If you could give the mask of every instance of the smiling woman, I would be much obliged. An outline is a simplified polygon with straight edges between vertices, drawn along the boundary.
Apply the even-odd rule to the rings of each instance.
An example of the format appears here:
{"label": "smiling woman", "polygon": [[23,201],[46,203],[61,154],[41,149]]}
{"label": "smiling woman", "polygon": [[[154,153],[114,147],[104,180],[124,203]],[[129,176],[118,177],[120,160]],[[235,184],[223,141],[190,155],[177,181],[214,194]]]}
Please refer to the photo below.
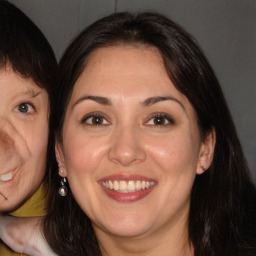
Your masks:
{"label": "smiling woman", "polygon": [[148,255],[192,255],[199,256],[248,255],[252,256],[256,254],[255,218],[256,192],[251,180],[229,111],[219,84],[209,64],[191,36],[176,24],[159,14],[145,13],[134,15],[127,13],[117,13],[100,20],[84,30],[70,45],[60,61],[58,73],[58,96],[55,115],[56,145],[56,155],[60,171],[53,171],[50,188],[51,197],[49,215],[46,219],[44,229],[47,240],[58,255]]}
{"label": "smiling woman", "polygon": [[[46,173],[46,169],[49,168],[46,159],[52,145],[53,136],[51,131],[49,137],[49,124],[50,108],[53,108],[52,102],[54,79],[57,66],[54,54],[49,44],[39,29],[18,9],[7,1],[0,0],[0,103],[0,213],[9,215],[26,217],[33,216],[42,216],[46,214],[46,189],[45,184],[41,185]],[[1,243],[0,248],[0,255],[16,255],[8,250]],[[1,237],[9,232],[2,232],[1,226]],[[50,142],[48,147],[48,137]],[[0,221],[2,225],[3,218]]]}
{"label": "smiling woman", "polygon": [[[63,127],[63,137],[62,144],[58,146],[59,167],[64,172],[60,175],[67,177],[74,196],[78,203],[95,225],[94,229],[97,234],[103,229],[117,236],[148,237],[153,238],[157,232],[162,233],[165,229],[165,240],[170,236],[180,238],[181,244],[176,245],[177,254],[187,240],[188,235],[186,225],[189,210],[190,193],[196,174],[202,173],[202,168],[209,169],[214,149],[214,134],[210,132],[205,142],[201,142],[194,109],[185,96],[176,89],[166,73],[160,54],[154,49],[145,47],[125,46],[112,46],[98,49],[92,54],[86,67],[76,82],[67,110]],[[94,96],[101,97],[107,101],[108,105],[92,100]],[[84,95],[92,95],[89,100],[82,100]],[[103,239],[104,233],[99,233],[98,239]]]}

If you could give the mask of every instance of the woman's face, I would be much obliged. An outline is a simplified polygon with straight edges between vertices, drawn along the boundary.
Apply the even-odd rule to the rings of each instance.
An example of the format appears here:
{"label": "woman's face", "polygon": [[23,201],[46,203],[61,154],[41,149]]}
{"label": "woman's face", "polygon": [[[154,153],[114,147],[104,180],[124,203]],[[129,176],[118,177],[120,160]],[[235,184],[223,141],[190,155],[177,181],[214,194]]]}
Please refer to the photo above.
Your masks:
{"label": "woman's face", "polygon": [[15,209],[32,195],[42,181],[45,173],[46,155],[47,151],[48,131],[49,102],[47,92],[43,89],[39,88],[31,79],[25,79],[13,71],[11,67],[9,66],[0,70],[0,211],[10,211]]}
{"label": "woman's face", "polygon": [[210,138],[205,143],[201,143],[196,118],[196,113],[186,97],[178,91],[168,77],[159,53],[153,48],[137,48],[130,46],[99,48],[92,54],[86,67],[76,83],[68,106],[64,122],[63,133],[63,144],[57,144],[57,156],[60,168],[68,179],[73,194],[78,203],[91,220],[97,234],[105,233],[123,237],[143,236],[186,226],[190,202],[190,193],[196,174],[202,173],[210,164],[213,144]]}

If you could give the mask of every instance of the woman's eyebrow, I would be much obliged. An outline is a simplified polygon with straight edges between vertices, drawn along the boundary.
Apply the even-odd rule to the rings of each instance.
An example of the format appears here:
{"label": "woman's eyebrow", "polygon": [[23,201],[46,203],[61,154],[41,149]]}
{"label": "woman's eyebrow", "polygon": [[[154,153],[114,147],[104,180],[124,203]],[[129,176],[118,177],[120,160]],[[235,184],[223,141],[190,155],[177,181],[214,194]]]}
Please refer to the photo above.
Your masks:
{"label": "woman's eyebrow", "polygon": [[182,106],[182,108],[184,108],[183,104],[176,98],[171,96],[154,96],[156,97],[151,97],[146,99],[146,100],[143,101],[143,105],[148,106],[150,106],[159,102],[164,101],[168,101],[168,100],[177,102],[178,104]]}
{"label": "woman's eyebrow", "polygon": [[78,104],[82,102],[83,101],[87,100],[91,100],[96,102],[102,105],[112,105],[110,100],[108,98],[100,96],[95,96],[87,95],[85,96],[84,96],[80,98],[73,104],[72,109]]}
{"label": "woman's eyebrow", "polygon": [[179,104],[186,113],[186,110],[184,106],[177,98],[170,96],[155,96],[157,97],[152,97],[148,98],[141,103],[145,106],[152,106],[154,104],[164,101],[173,101]]}
{"label": "woman's eyebrow", "polygon": [[[179,104],[186,113],[186,110],[184,106],[177,98],[170,96],[155,96],[157,97],[152,97],[148,98],[141,103],[145,106],[150,106],[159,102],[166,101],[173,101]],[[91,100],[96,102],[102,105],[108,105],[108,106],[112,105],[111,100],[105,97],[99,96],[85,95],[87,96],[83,96],[76,101],[73,105],[71,109],[73,109],[75,106],[83,101],[87,100]]]}

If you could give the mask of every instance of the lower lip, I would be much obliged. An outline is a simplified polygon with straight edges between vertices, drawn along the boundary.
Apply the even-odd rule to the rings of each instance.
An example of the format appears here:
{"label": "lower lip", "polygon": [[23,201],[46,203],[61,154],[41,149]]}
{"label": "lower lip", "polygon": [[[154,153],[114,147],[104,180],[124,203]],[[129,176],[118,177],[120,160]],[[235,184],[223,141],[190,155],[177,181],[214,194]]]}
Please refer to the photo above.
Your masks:
{"label": "lower lip", "polygon": [[150,193],[151,193],[155,186],[155,185],[149,188],[142,190],[134,192],[121,193],[111,189],[107,189],[107,188],[100,184],[104,192],[111,198],[119,202],[125,202],[123,203],[134,202],[144,198],[145,197]]}

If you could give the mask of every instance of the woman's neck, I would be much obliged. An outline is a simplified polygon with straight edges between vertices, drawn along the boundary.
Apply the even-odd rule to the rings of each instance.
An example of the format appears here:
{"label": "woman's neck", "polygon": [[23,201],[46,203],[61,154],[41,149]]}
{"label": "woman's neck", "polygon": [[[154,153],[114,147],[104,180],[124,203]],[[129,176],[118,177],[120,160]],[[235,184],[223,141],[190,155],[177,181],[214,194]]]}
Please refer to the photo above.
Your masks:
{"label": "woman's neck", "polygon": [[130,256],[134,255],[139,256],[154,256],[158,255],[165,256],[194,256],[193,245],[189,242],[188,235],[188,231],[187,218],[185,219],[181,219],[179,224],[178,222],[170,228],[169,226],[164,227],[149,234],[145,234],[141,236],[135,237],[131,237],[127,238],[114,236],[99,229],[95,227],[95,232],[101,247],[102,252],[102,256]]}

